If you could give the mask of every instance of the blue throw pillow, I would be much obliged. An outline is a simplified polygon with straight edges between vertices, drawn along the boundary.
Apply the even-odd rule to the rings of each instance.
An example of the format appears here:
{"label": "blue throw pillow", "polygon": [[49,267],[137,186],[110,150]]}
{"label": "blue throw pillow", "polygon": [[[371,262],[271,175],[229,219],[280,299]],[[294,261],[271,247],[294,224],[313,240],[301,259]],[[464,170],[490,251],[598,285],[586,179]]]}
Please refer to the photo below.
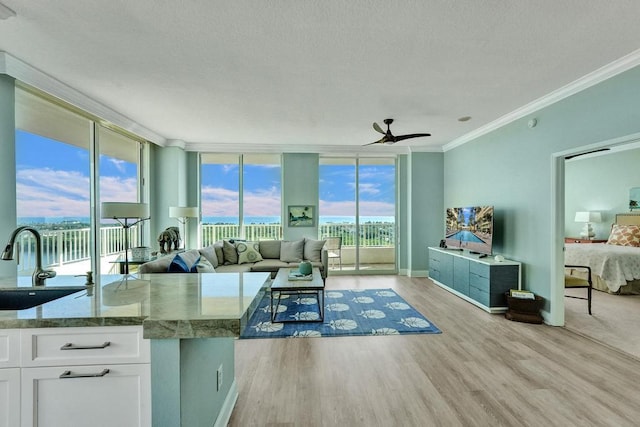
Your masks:
{"label": "blue throw pillow", "polygon": [[[174,273],[187,273],[191,272],[191,267],[187,265],[184,259],[178,253],[173,259],[168,268],[167,272]],[[197,261],[194,265],[194,268],[197,263]]]}

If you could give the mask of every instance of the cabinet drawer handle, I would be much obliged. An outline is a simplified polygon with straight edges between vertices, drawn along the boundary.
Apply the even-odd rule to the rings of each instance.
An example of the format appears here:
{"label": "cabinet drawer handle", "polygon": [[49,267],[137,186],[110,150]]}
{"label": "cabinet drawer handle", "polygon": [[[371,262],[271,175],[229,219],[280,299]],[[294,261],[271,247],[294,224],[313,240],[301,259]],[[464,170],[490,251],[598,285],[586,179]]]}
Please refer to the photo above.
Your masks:
{"label": "cabinet drawer handle", "polygon": [[79,378],[99,377],[103,377],[110,372],[109,369],[105,369],[98,373],[76,374],[74,374],[70,371],[68,370],[63,372],[59,377],[60,379]]}
{"label": "cabinet drawer handle", "polygon": [[63,345],[60,349],[61,350],[76,350],[97,349],[103,349],[109,346],[111,342],[107,341],[102,344],[103,345],[83,346],[75,345],[71,343],[67,343]]}

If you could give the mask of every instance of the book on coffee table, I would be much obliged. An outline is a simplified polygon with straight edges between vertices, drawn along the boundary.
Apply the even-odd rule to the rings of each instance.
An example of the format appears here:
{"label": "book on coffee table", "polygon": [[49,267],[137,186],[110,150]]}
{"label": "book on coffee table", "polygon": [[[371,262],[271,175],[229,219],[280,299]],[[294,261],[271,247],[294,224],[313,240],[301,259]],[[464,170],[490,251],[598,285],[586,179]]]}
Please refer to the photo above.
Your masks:
{"label": "book on coffee table", "polygon": [[309,280],[309,281],[313,279],[313,274],[304,275],[298,271],[300,270],[292,269],[289,272],[288,276],[288,280],[290,281],[303,280]]}

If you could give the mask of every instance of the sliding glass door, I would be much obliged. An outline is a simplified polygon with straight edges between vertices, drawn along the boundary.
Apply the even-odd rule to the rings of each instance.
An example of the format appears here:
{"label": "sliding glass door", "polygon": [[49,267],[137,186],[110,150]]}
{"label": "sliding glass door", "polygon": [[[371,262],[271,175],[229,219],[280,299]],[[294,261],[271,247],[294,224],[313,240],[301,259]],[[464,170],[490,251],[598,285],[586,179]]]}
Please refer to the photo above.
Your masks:
{"label": "sliding glass door", "polygon": [[331,271],[354,272],[396,272],[396,266],[396,207],[396,165],[395,158],[321,158],[319,167],[320,179],[319,237],[329,241],[329,267]]}

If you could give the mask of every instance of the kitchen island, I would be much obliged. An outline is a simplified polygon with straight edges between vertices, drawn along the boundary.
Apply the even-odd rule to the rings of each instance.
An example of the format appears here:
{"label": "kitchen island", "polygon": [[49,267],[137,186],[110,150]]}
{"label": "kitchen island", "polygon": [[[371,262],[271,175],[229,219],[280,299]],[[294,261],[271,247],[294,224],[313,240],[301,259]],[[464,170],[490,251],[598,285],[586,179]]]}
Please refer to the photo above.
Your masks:
{"label": "kitchen island", "polygon": [[[125,393],[130,387],[139,390],[137,414],[133,404],[129,409],[134,414],[126,425],[180,426],[224,425],[229,418],[237,397],[234,367],[234,342],[255,310],[268,285],[269,273],[239,273],[173,274],[145,274],[137,277],[103,276],[99,286],[30,309],[0,312],[0,385],[4,376],[15,381],[8,389],[15,392],[16,369],[21,375],[20,425],[45,425],[44,417],[50,418],[65,399],[62,393],[72,394],[69,398],[70,410],[79,412],[69,418],[80,422],[84,412],[92,421],[91,425],[112,425],[108,418],[101,424],[86,406],[95,403],[116,415],[110,401],[112,395],[71,387],[76,385],[113,382],[116,392]],[[84,277],[62,276],[47,280],[47,286],[83,285]],[[56,405],[48,405],[50,398],[39,394],[56,392]],[[8,409],[15,406],[15,393],[8,393],[7,401]],[[2,349],[9,355],[8,362],[3,364]],[[69,379],[58,374],[67,372],[76,377]],[[0,286],[10,285],[11,280],[0,280]],[[20,286],[30,286],[28,277],[23,284],[20,277]],[[64,341],[61,345],[49,345],[57,339]],[[46,351],[48,345],[52,347],[52,354],[38,353]],[[126,409],[117,409],[117,414],[122,415]],[[131,368],[135,374],[126,374]],[[3,402],[0,392],[0,409]],[[67,355],[74,356],[66,362]],[[54,370],[54,375],[44,369]]]}

